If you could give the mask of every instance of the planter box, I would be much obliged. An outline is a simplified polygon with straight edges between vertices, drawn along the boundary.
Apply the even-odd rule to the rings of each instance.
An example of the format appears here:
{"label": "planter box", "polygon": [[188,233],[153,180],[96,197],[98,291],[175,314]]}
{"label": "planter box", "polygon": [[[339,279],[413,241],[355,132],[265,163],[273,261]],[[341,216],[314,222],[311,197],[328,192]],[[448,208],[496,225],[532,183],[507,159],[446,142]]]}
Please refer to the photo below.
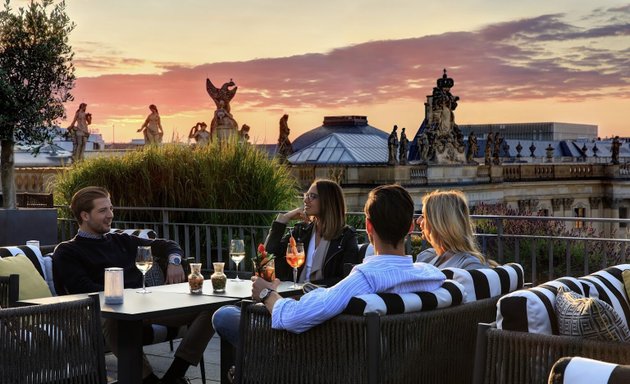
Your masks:
{"label": "planter box", "polygon": [[57,210],[53,208],[22,208],[18,209],[0,209],[0,246],[25,244],[29,240],[39,240],[41,245],[48,245],[58,243],[57,236]]}

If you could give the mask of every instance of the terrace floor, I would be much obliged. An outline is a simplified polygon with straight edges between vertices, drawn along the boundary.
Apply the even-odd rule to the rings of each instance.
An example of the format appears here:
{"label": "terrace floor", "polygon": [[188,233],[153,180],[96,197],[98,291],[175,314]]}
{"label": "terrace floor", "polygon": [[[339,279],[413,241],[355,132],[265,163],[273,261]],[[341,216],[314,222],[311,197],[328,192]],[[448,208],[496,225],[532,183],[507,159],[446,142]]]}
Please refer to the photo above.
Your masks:
{"label": "terrace floor", "polygon": [[[144,351],[148,358],[153,368],[156,375],[161,378],[169,367],[175,353],[170,351],[169,343],[165,342],[144,347]],[[211,384],[220,383],[220,374],[219,370],[220,364],[220,340],[219,336],[215,334],[209,343],[204,354],[204,360],[206,372],[206,383]],[[117,362],[116,357],[109,352],[106,356],[106,365],[108,378],[108,382],[116,381],[117,373]],[[191,384],[202,384],[201,375],[199,367],[190,367],[187,372],[186,376],[190,379]],[[179,343],[179,339],[174,342],[175,351]]]}

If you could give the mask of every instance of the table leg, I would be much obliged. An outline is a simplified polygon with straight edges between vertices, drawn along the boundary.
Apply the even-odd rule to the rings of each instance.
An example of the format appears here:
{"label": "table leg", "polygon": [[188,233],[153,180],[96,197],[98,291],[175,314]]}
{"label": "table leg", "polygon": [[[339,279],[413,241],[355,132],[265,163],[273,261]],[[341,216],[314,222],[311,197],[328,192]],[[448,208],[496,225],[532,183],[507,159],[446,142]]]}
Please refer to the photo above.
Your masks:
{"label": "table leg", "polygon": [[119,320],[118,333],[118,342],[119,346],[118,357],[118,384],[136,384],[142,382],[142,355],[143,351],[142,344],[142,320],[132,321],[125,321]]}

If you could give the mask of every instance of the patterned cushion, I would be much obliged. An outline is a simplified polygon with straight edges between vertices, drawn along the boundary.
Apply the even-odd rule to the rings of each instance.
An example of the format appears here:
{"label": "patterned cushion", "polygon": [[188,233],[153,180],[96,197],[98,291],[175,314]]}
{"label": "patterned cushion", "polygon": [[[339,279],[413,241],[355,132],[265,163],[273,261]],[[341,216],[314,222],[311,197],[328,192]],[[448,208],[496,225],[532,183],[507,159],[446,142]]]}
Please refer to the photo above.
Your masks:
{"label": "patterned cushion", "polygon": [[623,264],[602,270],[578,279],[567,277],[557,279],[528,290],[516,291],[501,298],[497,306],[497,328],[502,329],[547,334],[558,335],[557,318],[554,308],[556,298],[557,288],[561,286],[587,297],[598,298],[613,307],[626,326],[630,315],[630,307],[627,296],[624,292],[622,272],[630,268],[630,264]]}
{"label": "patterned cushion", "polygon": [[135,236],[142,238],[149,239],[153,239],[157,238],[157,235],[154,230],[150,229],[115,229],[111,228],[110,233],[116,233],[120,234],[122,233]]}
{"label": "patterned cushion", "polygon": [[589,339],[595,339],[607,341],[630,341],[630,331],[620,317],[610,305],[598,299],[588,298],[573,292],[567,291],[563,288],[559,288],[556,300],[556,310],[558,318],[558,326],[560,335],[569,336],[578,336]]}
{"label": "patterned cushion", "polygon": [[630,302],[630,270],[624,270],[622,273],[623,283],[624,281],[624,286],[626,294],[626,298],[628,298]]}
{"label": "patterned cushion", "polygon": [[499,296],[523,288],[524,274],[522,266],[516,263],[510,263],[500,267],[472,270],[466,270],[458,268],[446,268],[442,270],[448,279],[455,280],[463,285],[467,294],[465,302],[469,302]]}
{"label": "patterned cushion", "polygon": [[343,313],[355,315],[363,315],[373,311],[381,315],[406,313],[420,311],[425,311],[458,305],[464,302],[466,294],[463,286],[458,282],[451,280],[446,280],[441,287],[434,291],[428,292],[407,293],[403,294],[389,293],[380,293],[363,295],[352,298]]}
{"label": "patterned cushion", "polygon": [[595,383],[608,384],[625,384],[630,383],[630,366],[626,366],[595,360],[579,357],[563,357],[556,362],[552,368],[549,378],[548,384],[591,384]]}

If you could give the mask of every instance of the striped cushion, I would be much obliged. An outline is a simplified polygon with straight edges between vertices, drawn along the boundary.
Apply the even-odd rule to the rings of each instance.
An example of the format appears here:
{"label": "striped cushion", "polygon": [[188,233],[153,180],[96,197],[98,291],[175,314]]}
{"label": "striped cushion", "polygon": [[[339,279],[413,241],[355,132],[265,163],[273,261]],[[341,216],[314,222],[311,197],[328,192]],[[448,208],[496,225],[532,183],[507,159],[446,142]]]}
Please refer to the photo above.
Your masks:
{"label": "striped cushion", "polygon": [[142,238],[149,239],[153,239],[157,238],[157,235],[154,230],[150,229],[112,229],[111,228],[110,233],[115,233],[120,234],[122,233],[135,236]]}
{"label": "striped cushion", "polygon": [[630,269],[630,264],[617,265],[619,266],[610,267],[581,278],[580,279],[589,283],[595,289],[591,289],[589,297],[598,298],[603,301],[612,306],[622,319],[627,327],[630,321],[630,304],[625,289],[622,274],[624,270]]}
{"label": "striped cushion", "polygon": [[463,285],[467,294],[466,302],[472,302],[478,300],[494,297],[506,294],[522,288],[524,281],[524,272],[522,266],[516,263],[510,263],[494,268],[489,268],[473,270],[466,270],[458,268],[446,268],[442,270],[448,279],[455,280]]}
{"label": "striped cushion", "polygon": [[343,313],[354,315],[363,315],[373,311],[381,315],[406,313],[420,311],[425,311],[458,305],[464,302],[466,294],[463,286],[458,282],[451,280],[446,280],[441,287],[434,291],[428,292],[406,293],[402,294],[390,293],[380,293],[363,295],[352,298]]}
{"label": "striped cushion", "polygon": [[630,366],[625,366],[579,357],[563,357],[556,362],[552,368],[549,378],[548,384],[625,384],[630,383]]}
{"label": "striped cushion", "polygon": [[531,289],[515,291],[501,298],[497,305],[497,328],[516,331],[546,334],[558,334],[557,319],[554,307],[558,287],[562,286],[587,297],[590,290],[590,285],[586,282],[570,277],[566,277],[547,282]]}
{"label": "striped cushion", "polygon": [[553,280],[528,290],[522,290],[511,293],[500,299],[497,305],[497,328],[517,331],[559,335],[557,317],[554,309],[557,292],[557,288],[561,286],[587,297],[598,298],[612,306],[626,324],[628,320],[630,311],[627,296],[624,291],[623,284],[622,272],[630,268],[630,264],[624,264],[602,270],[578,279],[569,277]]}
{"label": "striped cushion", "polygon": [[0,247],[0,257],[6,257],[15,256],[19,254],[23,254],[27,256],[31,261],[44,280],[48,280],[44,271],[44,267],[45,269],[43,258],[39,247],[33,246],[21,245],[23,246],[12,246]]}

